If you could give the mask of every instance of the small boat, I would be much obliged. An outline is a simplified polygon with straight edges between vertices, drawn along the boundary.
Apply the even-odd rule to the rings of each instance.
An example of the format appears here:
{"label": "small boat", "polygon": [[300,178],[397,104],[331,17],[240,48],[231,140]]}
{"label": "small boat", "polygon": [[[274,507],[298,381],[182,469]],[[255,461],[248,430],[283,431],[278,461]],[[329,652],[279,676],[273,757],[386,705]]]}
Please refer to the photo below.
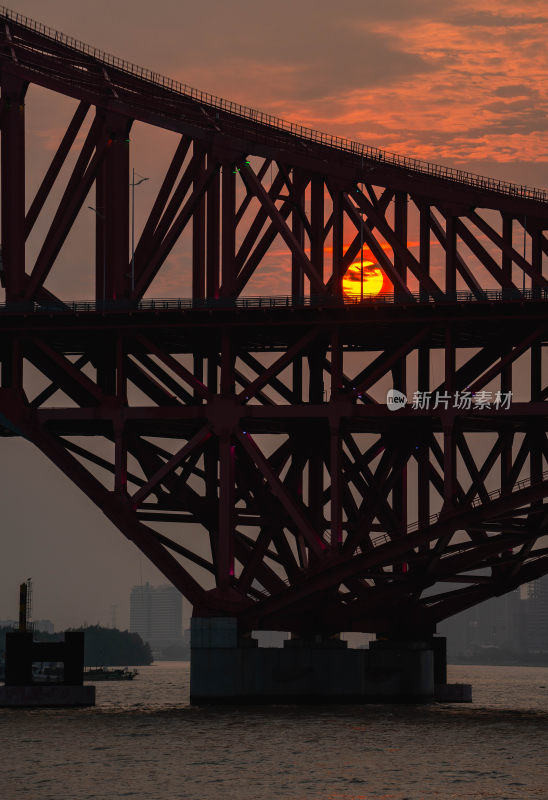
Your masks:
{"label": "small boat", "polygon": [[84,676],[84,681],[110,681],[133,680],[138,673],[138,670],[131,670],[127,667],[121,668],[95,667],[84,668],[83,678]]}
{"label": "small boat", "polygon": [[63,683],[64,675],[64,665],[60,662],[56,663],[44,662],[34,662],[32,668],[32,682],[36,684],[59,683]]}

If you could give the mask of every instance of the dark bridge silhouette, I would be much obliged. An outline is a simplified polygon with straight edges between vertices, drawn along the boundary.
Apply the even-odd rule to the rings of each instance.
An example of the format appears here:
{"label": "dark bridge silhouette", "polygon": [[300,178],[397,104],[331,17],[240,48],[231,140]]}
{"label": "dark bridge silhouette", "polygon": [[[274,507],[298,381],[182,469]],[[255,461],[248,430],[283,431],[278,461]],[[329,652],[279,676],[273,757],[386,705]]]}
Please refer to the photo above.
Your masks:
{"label": "dark bridge silhouette", "polygon": [[[106,54],[3,8],[0,12],[2,270],[0,423],[4,434],[24,436],[61,469],[193,604],[195,617],[236,617],[240,634],[259,628],[329,636],[348,629],[417,639],[431,637],[439,620],[548,572],[546,399],[548,390],[541,360],[547,336],[548,193],[400,156],[304,128],[190,88]],[[175,132],[180,138],[131,257],[129,232],[131,129],[142,121]],[[73,115],[34,197],[25,198],[25,98],[31,83],[75,99]],[[96,294],[88,303],[56,295],[47,287],[63,246],[93,186],[96,194]],[[180,239],[188,242],[189,299],[154,299],[155,281]],[[345,298],[344,276],[365,248],[384,275],[390,290],[374,297]],[[257,296],[256,286],[271,248],[281,240],[288,250],[287,271],[280,274],[272,297]],[[392,387],[408,396],[406,407],[391,412],[385,397]],[[38,388],[29,375],[29,364],[44,378]],[[31,232],[41,239],[38,248],[27,246]],[[412,400],[429,395],[429,409]]]}

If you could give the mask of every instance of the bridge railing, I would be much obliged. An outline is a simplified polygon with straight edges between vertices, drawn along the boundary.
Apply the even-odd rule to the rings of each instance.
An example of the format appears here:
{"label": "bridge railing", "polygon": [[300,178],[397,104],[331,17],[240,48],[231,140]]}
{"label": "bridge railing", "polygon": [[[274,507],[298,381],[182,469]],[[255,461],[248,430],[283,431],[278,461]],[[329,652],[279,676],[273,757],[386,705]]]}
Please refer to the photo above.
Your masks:
{"label": "bridge railing", "polygon": [[0,17],[38,33],[90,57],[106,66],[110,66],[124,73],[137,77],[154,85],[194,100],[198,103],[291,135],[304,141],[308,141],[353,154],[366,160],[396,166],[417,173],[435,177],[502,194],[548,203],[548,191],[541,189],[486,177],[467,171],[396,154],[382,149],[318,131],[199,90],[91,46],[4,6],[0,6]]}
{"label": "bridge railing", "polygon": [[391,293],[355,297],[313,296],[293,297],[289,295],[275,296],[243,296],[235,298],[217,298],[203,299],[181,298],[151,298],[138,301],[124,300],[89,301],[83,300],[51,302],[23,301],[19,302],[15,301],[0,304],[0,313],[67,313],[150,311],[182,311],[196,309],[265,309],[311,307],[320,308],[329,308],[353,306],[388,305],[426,305],[507,301],[523,302],[548,300],[548,287],[521,290],[509,289],[486,290],[477,294],[467,291],[459,291],[448,294],[432,295],[426,296],[421,293],[412,293],[405,297]]}
{"label": "bridge railing", "polygon": [[[548,480],[548,470],[545,470],[539,478],[528,477],[515,483],[512,488],[513,492],[535,485],[542,483]],[[393,542],[395,540],[389,534],[384,533],[370,538],[374,548]],[[493,500],[503,497],[505,493],[500,487],[488,493],[487,498]],[[429,527],[439,521],[441,512],[430,515],[424,527]],[[406,532],[411,533],[417,531],[421,526],[417,520],[407,526]],[[485,502],[485,498],[476,497],[470,504],[472,508],[480,506]],[[271,595],[267,591],[259,588],[253,587],[254,591],[258,594],[268,597]],[[290,584],[289,580],[284,579],[284,582],[288,587]],[[459,550],[446,553],[446,555],[452,555]],[[464,551],[469,548],[461,548]]]}
{"label": "bridge railing", "polygon": [[[525,478],[515,483],[512,488],[512,493],[531,486],[540,484],[548,480],[548,469],[542,473],[541,478],[533,477]],[[474,508],[481,506],[488,500],[495,500],[507,495],[508,491],[498,488],[487,493],[487,498],[476,496],[471,502],[469,507]],[[373,538],[372,542],[374,546],[378,546],[392,540],[388,536],[388,534],[384,534]],[[429,516],[425,527],[429,527],[439,521],[441,516],[441,511]],[[418,520],[409,524],[406,529],[407,534],[416,531],[422,526]]]}

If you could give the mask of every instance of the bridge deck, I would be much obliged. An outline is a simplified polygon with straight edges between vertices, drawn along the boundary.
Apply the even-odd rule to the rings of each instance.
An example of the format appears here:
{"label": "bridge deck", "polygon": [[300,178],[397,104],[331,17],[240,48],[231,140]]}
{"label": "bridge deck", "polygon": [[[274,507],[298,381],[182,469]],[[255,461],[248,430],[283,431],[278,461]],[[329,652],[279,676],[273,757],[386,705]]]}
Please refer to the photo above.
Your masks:
{"label": "bridge deck", "polygon": [[311,329],[316,329],[328,348],[333,327],[338,327],[345,351],[368,352],[397,347],[428,327],[422,340],[422,346],[433,349],[445,347],[446,331],[450,325],[456,348],[474,348],[499,345],[511,325],[514,334],[526,336],[534,329],[544,330],[542,341],[548,344],[548,306],[544,289],[539,296],[512,300],[494,299],[495,293],[483,302],[389,302],[378,298],[364,303],[342,302],[326,297],[313,301],[291,302],[289,298],[246,298],[199,301],[168,299],[145,300],[138,303],[126,301],[101,303],[79,302],[41,306],[35,303],[6,303],[0,309],[0,331],[5,335],[39,335],[65,354],[82,354],[96,345],[98,336],[133,335],[146,331],[163,349],[173,354],[206,354],[219,349],[222,332],[229,332],[235,352],[278,352],[284,350]]}
{"label": "bridge deck", "polygon": [[395,306],[401,307],[451,305],[466,303],[491,305],[495,302],[505,301],[520,305],[532,301],[536,302],[548,300],[548,287],[519,290],[508,288],[485,290],[475,293],[468,290],[460,290],[450,294],[431,295],[426,293],[411,293],[404,297],[394,293],[348,297],[338,297],[331,295],[295,297],[288,295],[276,295],[205,298],[148,298],[137,301],[125,300],[82,300],[46,302],[30,301],[0,303],[0,314],[39,313],[55,314],[64,313],[159,311],[184,311],[194,309],[220,310],[225,309],[300,309],[308,307],[317,309],[358,307],[362,309]]}

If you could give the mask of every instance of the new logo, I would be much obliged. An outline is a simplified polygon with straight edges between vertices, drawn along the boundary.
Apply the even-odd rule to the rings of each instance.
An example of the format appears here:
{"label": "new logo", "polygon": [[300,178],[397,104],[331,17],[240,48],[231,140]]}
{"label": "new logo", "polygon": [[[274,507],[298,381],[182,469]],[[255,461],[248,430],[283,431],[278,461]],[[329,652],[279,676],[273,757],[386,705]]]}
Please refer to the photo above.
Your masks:
{"label": "new logo", "polygon": [[386,398],[386,402],[389,410],[396,411],[404,408],[407,403],[407,399],[406,395],[399,391],[395,389],[390,389],[387,394]]}

